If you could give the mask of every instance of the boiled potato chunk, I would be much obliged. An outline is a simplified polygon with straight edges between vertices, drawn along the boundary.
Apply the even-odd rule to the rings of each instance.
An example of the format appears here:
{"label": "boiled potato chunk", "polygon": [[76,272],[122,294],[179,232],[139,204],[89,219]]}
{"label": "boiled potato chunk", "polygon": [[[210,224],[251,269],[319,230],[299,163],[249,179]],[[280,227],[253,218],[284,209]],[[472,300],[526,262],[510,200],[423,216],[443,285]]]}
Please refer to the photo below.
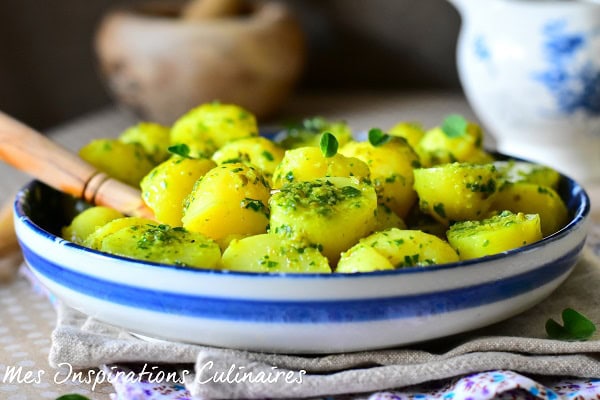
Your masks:
{"label": "boiled potato chunk", "polygon": [[414,169],[414,176],[415,180],[414,187],[419,197],[419,206],[422,211],[428,214],[447,226],[450,222],[458,221],[483,219],[492,206],[492,202],[497,191],[499,174],[493,164],[486,164],[452,163],[429,168]]}
{"label": "boiled potato chunk", "polygon": [[357,272],[366,272],[378,270],[398,269],[409,267],[451,263],[459,260],[457,253],[447,242],[435,236],[416,230],[404,230],[392,228],[385,231],[377,232],[363,239],[357,244],[343,254],[337,266],[336,272],[350,273]]}
{"label": "boiled potato chunk", "polygon": [[262,234],[248,237],[238,240],[233,240],[224,252],[221,261],[222,269],[237,271],[258,272],[291,273],[330,273],[331,269],[327,260],[317,249],[275,234]]}
{"label": "boiled potato chunk", "polygon": [[217,165],[212,160],[204,158],[198,159],[185,158],[175,155],[169,159],[156,167],[147,175],[143,178],[140,184],[143,200],[152,210],[156,218],[159,222],[173,226],[181,226],[183,213],[183,201],[191,192],[196,181]]}
{"label": "boiled potato chunk", "polygon": [[142,146],[136,143],[124,143],[116,139],[97,139],[90,142],[79,150],[80,157],[101,171],[129,185],[137,187],[144,176],[154,167],[154,163],[149,157]]}
{"label": "boiled potato chunk", "polygon": [[425,133],[423,129],[421,124],[413,122],[399,122],[387,131],[388,134],[393,136],[400,137],[404,138],[413,149],[415,149]]}
{"label": "boiled potato chunk", "polygon": [[144,224],[126,226],[105,236],[100,243],[98,250],[109,253],[137,259],[147,261],[199,268],[215,268],[219,262],[221,254],[219,246],[213,241],[201,234],[187,231],[179,227],[171,227],[167,225]]}
{"label": "boiled potato chunk", "polygon": [[155,221],[149,219],[136,217],[124,217],[109,221],[109,222],[99,227],[93,232],[87,236],[84,242],[85,246],[93,249],[100,250],[103,239],[113,233],[118,231],[123,228],[133,226],[137,226],[147,224],[155,224]]}
{"label": "boiled potato chunk", "polygon": [[339,151],[346,156],[358,158],[367,164],[370,171],[370,178],[376,190],[378,197],[378,202],[387,206],[403,219],[417,200],[417,194],[413,188],[414,178],[412,169],[419,166],[418,156],[406,141],[399,138],[395,138],[384,145],[374,146],[369,142],[349,142]]}
{"label": "boiled potato chunk", "polygon": [[146,122],[140,122],[121,133],[119,140],[125,143],[137,143],[141,145],[152,160],[154,164],[158,164],[170,157],[168,150],[169,145],[170,147],[170,128],[156,123]]}
{"label": "boiled potato chunk", "polygon": [[338,260],[341,252],[346,250],[373,230],[375,226],[375,214],[377,206],[376,194],[374,188],[370,184],[360,182],[357,178],[333,177],[304,182],[294,182],[283,186],[279,192],[273,194],[269,202],[271,211],[270,226],[270,232],[303,242],[320,249],[333,266]]}
{"label": "boiled potato chunk", "polygon": [[544,237],[549,235],[559,230],[566,225],[568,218],[568,211],[566,206],[555,190],[549,187],[527,182],[518,182],[516,183],[509,183],[502,185],[497,195],[494,199],[492,207],[497,210],[509,210],[515,213],[521,212],[528,214],[539,214],[542,233]]}
{"label": "boiled potato chunk", "polygon": [[218,164],[237,162],[248,163],[260,169],[267,180],[271,182],[274,171],[284,157],[284,150],[279,145],[268,139],[261,136],[244,138],[227,143],[219,149],[211,158]]}
{"label": "boiled potato chunk", "polygon": [[286,151],[282,162],[276,167],[273,177],[273,187],[278,188],[287,183],[309,181],[326,177],[356,177],[360,179],[364,179],[368,178],[370,173],[369,168],[363,161],[353,157],[348,157],[338,153],[331,157],[325,157],[319,147],[302,147]]}
{"label": "boiled potato chunk", "polygon": [[406,229],[406,224],[402,218],[401,218],[394,212],[388,207],[383,204],[378,204],[375,217],[376,221],[375,231],[381,231],[386,230],[390,228],[395,228]]}
{"label": "boiled potato chunk", "polygon": [[171,144],[186,144],[190,150],[190,155],[197,157],[209,157],[219,148],[228,142],[236,139],[258,135],[258,128],[255,116],[248,111],[236,105],[214,102],[201,105],[189,111],[173,124],[170,138]]}
{"label": "boiled potato chunk", "polygon": [[316,117],[303,120],[300,124],[289,127],[283,132],[284,136],[280,143],[285,149],[290,149],[310,146],[319,147],[322,132],[329,132],[336,138],[340,146],[352,140],[352,132],[347,123],[343,121],[339,121],[331,122],[322,117]]}
{"label": "boiled potato chunk", "polygon": [[450,244],[458,253],[462,260],[471,259],[499,253],[533,243],[542,238],[539,215],[535,214],[525,214],[521,213],[515,214],[509,211],[504,211],[498,215],[479,221],[468,221],[458,222],[451,226],[447,233],[447,237]]}
{"label": "boiled potato chunk", "polygon": [[98,228],[113,220],[124,217],[123,214],[109,207],[98,206],[94,207],[91,207],[83,211],[74,218],[69,226],[62,228],[62,237],[77,244],[83,244],[86,238]]}
{"label": "boiled potato chunk", "polygon": [[459,135],[453,136],[448,135],[440,126],[427,131],[417,146],[416,150],[420,157],[421,161],[424,166],[432,166],[449,163],[457,162],[488,163],[494,159],[482,149],[483,133],[480,127],[476,124],[472,123],[468,123],[464,133]]}
{"label": "boiled potato chunk", "polygon": [[259,170],[252,166],[240,163],[230,163],[215,167],[198,180],[189,196],[185,200],[182,220],[184,228],[190,231],[201,233],[215,240],[224,248],[230,239],[265,233],[269,222],[269,211],[267,207],[270,195],[270,188]]}
{"label": "boiled potato chunk", "polygon": [[546,186],[556,190],[560,180],[560,175],[557,171],[550,167],[545,166],[528,162],[509,160],[511,161],[496,161],[494,164],[502,175],[504,180],[514,183],[517,182],[525,182],[537,184],[541,186]]}

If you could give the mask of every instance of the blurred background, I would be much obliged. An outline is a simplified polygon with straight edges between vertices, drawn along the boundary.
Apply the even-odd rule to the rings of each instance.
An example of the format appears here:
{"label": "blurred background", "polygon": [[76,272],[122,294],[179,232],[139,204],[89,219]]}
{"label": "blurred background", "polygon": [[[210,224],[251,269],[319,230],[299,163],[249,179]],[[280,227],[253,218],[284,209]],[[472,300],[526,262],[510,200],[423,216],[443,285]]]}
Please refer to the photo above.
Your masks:
{"label": "blurred background", "polygon": [[[456,41],[460,25],[459,15],[449,3],[443,0],[275,0],[282,2],[291,8],[298,19],[307,39],[307,54],[306,63],[295,92],[394,91],[432,90],[461,91],[455,60]],[[111,99],[100,75],[93,47],[93,38],[102,16],[112,8],[133,3],[125,0],[60,0],[50,1],[28,0],[1,0],[0,5],[0,109],[24,121],[38,129],[46,129],[109,104]]]}

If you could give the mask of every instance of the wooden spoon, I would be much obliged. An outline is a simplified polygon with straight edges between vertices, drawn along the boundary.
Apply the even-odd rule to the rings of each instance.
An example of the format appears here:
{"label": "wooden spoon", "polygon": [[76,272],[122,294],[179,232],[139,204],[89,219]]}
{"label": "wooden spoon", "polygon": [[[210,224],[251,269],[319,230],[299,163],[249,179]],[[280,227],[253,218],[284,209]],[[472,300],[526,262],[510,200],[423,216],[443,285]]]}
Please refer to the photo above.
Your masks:
{"label": "wooden spoon", "polygon": [[[111,207],[127,215],[144,217],[154,219],[153,213],[143,202],[140,191],[100,172],[77,156],[39,133],[0,111],[0,160],[26,173],[60,191],[85,200],[93,204]],[[12,198],[0,210],[0,270],[0,280],[6,280],[10,275],[11,267],[18,266],[16,259],[20,255],[12,221]]]}
{"label": "wooden spoon", "polygon": [[59,191],[81,198],[93,204],[111,207],[127,215],[153,218],[153,213],[142,200],[140,191],[108,176],[104,173],[100,172],[73,153],[48,139],[40,133],[28,127],[5,114],[0,111],[0,159],[20,170],[25,172]]}

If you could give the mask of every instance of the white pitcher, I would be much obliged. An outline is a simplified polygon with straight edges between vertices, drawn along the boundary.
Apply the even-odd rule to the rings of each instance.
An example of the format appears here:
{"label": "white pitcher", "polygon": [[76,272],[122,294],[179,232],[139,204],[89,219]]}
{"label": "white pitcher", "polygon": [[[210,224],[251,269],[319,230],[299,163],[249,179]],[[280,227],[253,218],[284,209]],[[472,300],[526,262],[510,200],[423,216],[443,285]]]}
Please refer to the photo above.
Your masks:
{"label": "white pitcher", "polygon": [[545,163],[583,182],[600,181],[600,5],[585,1],[535,0],[450,0],[461,13],[462,23],[457,52],[458,71],[467,99],[480,119],[497,140],[499,151]]}

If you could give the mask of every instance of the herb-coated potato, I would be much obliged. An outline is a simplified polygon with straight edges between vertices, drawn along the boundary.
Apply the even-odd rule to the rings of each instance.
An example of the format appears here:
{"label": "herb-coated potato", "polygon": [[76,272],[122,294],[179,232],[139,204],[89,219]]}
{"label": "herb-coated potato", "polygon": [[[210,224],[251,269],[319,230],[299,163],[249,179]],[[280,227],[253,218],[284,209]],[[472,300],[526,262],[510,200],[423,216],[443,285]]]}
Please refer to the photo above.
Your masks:
{"label": "herb-coated potato", "polygon": [[276,168],[273,175],[273,187],[278,188],[287,183],[309,181],[320,178],[329,177],[356,177],[360,179],[368,178],[370,173],[368,166],[362,161],[354,157],[348,157],[338,153],[330,157],[326,157],[319,147],[301,147],[291,150],[287,150],[282,161]]}
{"label": "herb-coated potato", "polygon": [[568,222],[568,211],[566,206],[555,190],[549,187],[527,182],[517,182],[515,183],[507,183],[502,186],[495,197],[493,202],[492,209],[499,210],[509,210],[515,213],[521,212],[528,214],[539,214],[541,225],[541,230],[544,237],[549,235],[561,229]]}
{"label": "herb-coated potato", "polygon": [[337,261],[342,251],[346,250],[354,244],[362,237],[370,233],[375,228],[375,214],[377,206],[377,202],[375,190],[370,184],[362,183],[356,178],[333,177],[304,182],[296,182],[284,185],[279,192],[273,194],[269,202],[271,211],[270,226],[270,231],[303,242],[321,249],[332,265]]}
{"label": "herb-coated potato", "polygon": [[130,127],[121,133],[119,140],[125,143],[137,143],[141,145],[155,165],[167,159],[170,155],[167,149],[170,145],[170,128],[156,123],[146,122],[142,122]]}
{"label": "herb-coated potato", "polygon": [[267,180],[271,182],[274,171],[284,157],[284,149],[274,142],[261,136],[244,138],[227,143],[217,151],[213,154],[212,159],[218,164],[238,162],[248,163],[260,169]]}
{"label": "herb-coated potato", "polygon": [[370,171],[370,178],[376,190],[378,197],[378,202],[387,206],[403,219],[417,200],[417,195],[413,187],[414,180],[413,169],[419,166],[418,156],[404,139],[394,138],[388,142],[378,146],[374,146],[369,142],[349,142],[339,151],[346,156],[358,158],[367,164]]}
{"label": "herb-coated potato", "polygon": [[93,249],[100,250],[103,239],[113,233],[118,231],[122,228],[147,224],[155,224],[155,222],[149,219],[136,217],[124,217],[112,220],[105,224],[97,228],[85,238],[84,243],[85,246]]}
{"label": "herb-coated potato", "polygon": [[355,272],[365,272],[379,270],[397,269],[416,266],[425,266],[455,262],[459,260],[458,256],[453,248],[445,241],[435,236],[420,231],[392,228],[385,231],[377,232],[363,239],[349,250],[343,253],[337,267],[336,272],[350,273]]}
{"label": "herb-coated potato", "polygon": [[72,220],[70,225],[62,229],[62,237],[67,240],[80,244],[83,244],[86,238],[98,228],[113,220],[124,217],[123,214],[109,207],[98,206],[94,207],[91,207],[81,212]]}
{"label": "herb-coated potato", "polygon": [[137,187],[144,176],[154,167],[154,163],[149,157],[142,146],[136,143],[124,143],[116,139],[97,139],[90,142],[79,150],[79,156],[90,164],[106,174],[132,186]]}
{"label": "herb-coated potato", "polygon": [[419,197],[419,206],[422,211],[432,216],[443,224],[447,225],[451,222],[458,221],[483,219],[491,208],[493,199],[497,192],[499,174],[493,164],[485,164],[451,163],[428,168],[414,169],[414,176],[415,180],[414,187]]}
{"label": "herb-coated potato", "polygon": [[555,190],[558,188],[560,178],[560,174],[555,170],[553,168],[542,165],[526,162],[510,160],[511,161],[501,161],[493,162],[502,175],[502,177],[505,181],[514,183],[517,182],[525,182],[537,184],[541,186],[545,186],[550,187]]}
{"label": "herb-coated potato", "polygon": [[330,273],[331,269],[327,260],[317,249],[275,234],[260,234],[232,241],[224,252],[221,261],[222,268],[235,271],[289,273]]}
{"label": "herb-coated potato", "polygon": [[413,149],[415,149],[425,133],[421,124],[414,122],[399,122],[387,131],[388,134],[393,136],[400,137],[404,138]]}
{"label": "herb-coated potato", "polygon": [[515,214],[509,211],[504,211],[498,215],[479,221],[464,221],[453,224],[446,233],[450,245],[458,251],[459,257],[463,260],[476,258],[499,253],[533,243],[542,238],[539,215],[535,214],[525,214],[521,213]]}
{"label": "herb-coated potato", "polygon": [[378,204],[375,216],[376,224],[374,231],[381,231],[386,230],[391,228],[395,228],[406,229],[406,224],[403,219],[399,217],[396,213],[383,204]]}
{"label": "herb-coated potato", "polygon": [[310,146],[314,146],[319,147],[322,132],[329,132],[336,138],[340,146],[352,140],[352,131],[346,122],[340,121],[331,122],[321,117],[314,117],[302,121],[302,123],[287,128],[284,132],[284,137],[280,143],[284,148],[289,149]]}
{"label": "herb-coated potato", "polygon": [[113,254],[130,257],[141,260],[184,266],[200,268],[215,268],[220,260],[221,253],[218,244],[201,234],[187,231],[180,227],[171,227],[167,225],[143,224],[126,226],[103,237],[98,250]]}
{"label": "herb-coated potato", "polygon": [[268,202],[270,195],[270,188],[258,169],[250,165],[239,163],[231,163],[218,166],[210,170],[196,182],[192,191],[184,202],[184,208],[182,220],[184,227],[188,230],[201,233],[215,240],[224,248],[229,240],[246,236],[266,233],[269,220]]}
{"label": "herb-coated potato", "polygon": [[258,129],[256,118],[248,111],[236,105],[214,102],[201,105],[188,112],[175,122],[172,127],[170,140],[172,145],[185,144],[190,148],[190,155],[198,157],[209,157],[219,148],[228,142],[236,139],[258,135]]}
{"label": "herb-coated potato", "polygon": [[196,159],[186,158],[175,155],[171,158],[155,167],[151,172],[142,179],[140,185],[144,202],[152,209],[156,218],[159,222],[173,226],[182,226],[181,220],[183,215],[183,202],[186,196],[190,194],[196,181],[210,170],[217,165],[211,160],[206,158]]}
{"label": "herb-coated potato", "polygon": [[493,160],[489,154],[482,150],[483,133],[480,127],[473,123],[468,123],[464,131],[449,135],[440,126],[427,131],[417,146],[416,150],[420,157],[421,161],[424,166],[432,166],[441,164],[457,162],[488,163]]}

